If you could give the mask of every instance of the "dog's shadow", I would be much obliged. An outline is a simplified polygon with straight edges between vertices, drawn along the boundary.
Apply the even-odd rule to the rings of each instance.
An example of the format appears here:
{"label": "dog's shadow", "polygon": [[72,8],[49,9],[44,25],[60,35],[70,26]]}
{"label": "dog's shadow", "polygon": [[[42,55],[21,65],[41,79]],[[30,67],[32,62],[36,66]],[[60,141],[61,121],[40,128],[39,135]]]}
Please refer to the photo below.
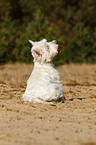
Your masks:
{"label": "dog's shadow", "polygon": [[67,101],[73,101],[77,99],[77,100],[81,100],[81,101],[85,98],[79,98],[81,97],[76,98],[72,98],[66,99],[65,96],[60,98],[59,98],[54,102],[58,102],[65,103]]}
{"label": "dog's shadow", "polygon": [[58,102],[65,103],[66,99],[65,96],[63,97],[58,98],[55,102]]}

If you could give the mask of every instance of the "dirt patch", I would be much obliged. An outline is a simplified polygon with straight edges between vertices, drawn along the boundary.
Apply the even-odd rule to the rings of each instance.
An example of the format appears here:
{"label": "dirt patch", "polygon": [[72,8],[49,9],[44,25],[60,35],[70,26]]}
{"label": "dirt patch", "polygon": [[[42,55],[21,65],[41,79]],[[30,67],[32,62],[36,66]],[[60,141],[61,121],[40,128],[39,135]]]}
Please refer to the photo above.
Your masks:
{"label": "dirt patch", "polygon": [[55,103],[55,105],[35,104],[22,101],[21,96],[24,91],[26,87],[26,82],[32,70],[33,66],[24,64],[8,64],[0,66],[0,145],[95,145],[96,143],[96,65],[88,65],[84,64],[80,65],[76,64],[66,65],[61,66],[57,68],[61,75],[61,80],[63,84],[64,92],[67,100],[63,103]]}

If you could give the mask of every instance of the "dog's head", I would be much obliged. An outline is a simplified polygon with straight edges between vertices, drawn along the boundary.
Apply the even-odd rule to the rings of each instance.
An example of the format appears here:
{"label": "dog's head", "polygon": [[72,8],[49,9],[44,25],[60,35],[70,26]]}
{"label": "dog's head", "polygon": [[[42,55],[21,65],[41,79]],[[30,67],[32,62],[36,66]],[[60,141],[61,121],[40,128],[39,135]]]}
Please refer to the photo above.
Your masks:
{"label": "dog's head", "polygon": [[58,42],[55,40],[54,40],[51,42],[47,42],[47,40],[45,39],[42,40],[37,42],[34,42],[30,40],[29,41],[32,45],[31,52],[34,58],[34,61],[44,62],[48,62],[52,61],[55,56],[60,52],[60,49],[58,49]]}

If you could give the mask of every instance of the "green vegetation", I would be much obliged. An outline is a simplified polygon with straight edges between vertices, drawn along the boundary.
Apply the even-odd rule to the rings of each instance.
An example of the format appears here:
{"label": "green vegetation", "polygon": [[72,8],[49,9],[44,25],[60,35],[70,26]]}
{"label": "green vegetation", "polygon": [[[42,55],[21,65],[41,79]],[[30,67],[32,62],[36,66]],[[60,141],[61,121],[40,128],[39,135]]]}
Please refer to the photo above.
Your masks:
{"label": "green vegetation", "polygon": [[3,63],[11,61],[12,62],[16,62],[16,61],[29,63],[32,62],[32,57],[30,51],[31,47],[28,41],[30,39],[34,41],[38,41],[44,38],[45,38],[49,41],[51,41],[55,39],[58,40],[62,53],[56,57],[54,61],[56,65],[73,62],[84,63],[82,62],[91,63],[96,63],[96,8],[96,1],[94,0],[71,0],[73,1],[67,0],[51,0],[53,1],[47,0],[48,1],[42,0],[13,0],[0,0],[0,63]]}

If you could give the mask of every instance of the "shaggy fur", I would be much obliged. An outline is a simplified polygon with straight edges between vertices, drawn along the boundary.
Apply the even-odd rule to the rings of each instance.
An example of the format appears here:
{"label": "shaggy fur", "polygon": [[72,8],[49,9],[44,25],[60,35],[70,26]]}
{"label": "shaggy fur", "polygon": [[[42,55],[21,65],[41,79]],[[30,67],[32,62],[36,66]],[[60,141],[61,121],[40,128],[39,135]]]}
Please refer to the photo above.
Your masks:
{"label": "shaggy fur", "polygon": [[44,40],[38,42],[34,42],[30,40],[29,40],[33,47],[32,46],[31,52],[34,58],[34,68],[27,82],[27,86],[25,92],[22,96],[23,100],[26,101],[32,102],[34,103],[38,102],[39,103],[48,103],[52,101],[62,100],[61,99],[61,98],[65,99],[64,96],[62,85],[60,81],[60,76],[59,72],[55,69],[53,64],[52,61],[55,56],[59,53],[58,45],[56,40],[54,40],[51,42],[47,42],[47,40],[46,39],[42,39]]}

